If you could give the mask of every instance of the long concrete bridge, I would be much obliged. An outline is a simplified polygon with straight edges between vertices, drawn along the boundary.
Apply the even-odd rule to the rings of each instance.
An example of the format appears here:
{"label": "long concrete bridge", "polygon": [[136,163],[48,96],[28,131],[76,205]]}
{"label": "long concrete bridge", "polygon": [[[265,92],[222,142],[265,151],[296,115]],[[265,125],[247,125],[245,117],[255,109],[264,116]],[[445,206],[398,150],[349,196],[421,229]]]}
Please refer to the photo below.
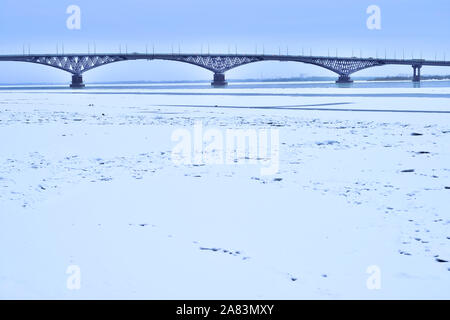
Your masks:
{"label": "long concrete bridge", "polygon": [[344,57],[309,56],[299,55],[275,55],[253,54],[186,54],[124,53],[114,54],[110,53],[100,54],[46,54],[0,55],[0,61],[14,61],[40,64],[63,70],[72,74],[71,88],[84,88],[83,73],[101,66],[117,62],[132,60],[165,60],[182,62],[192,64],[206,69],[214,73],[212,86],[226,86],[225,72],[234,68],[244,65],[261,61],[285,61],[300,62],[315,65],[330,70],[339,76],[337,83],[347,83],[352,82],[350,75],[361,70],[373,67],[387,65],[410,65],[413,69],[413,81],[419,82],[421,78],[421,67],[426,66],[450,66],[450,61],[425,60],[421,59],[391,59]]}

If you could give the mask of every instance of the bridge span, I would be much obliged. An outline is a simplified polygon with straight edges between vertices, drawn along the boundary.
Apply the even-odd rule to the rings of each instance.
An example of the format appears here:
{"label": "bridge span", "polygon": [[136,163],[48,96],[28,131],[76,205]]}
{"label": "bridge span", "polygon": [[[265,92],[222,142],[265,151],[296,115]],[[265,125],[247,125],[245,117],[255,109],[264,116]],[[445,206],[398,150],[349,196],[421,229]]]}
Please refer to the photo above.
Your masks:
{"label": "bridge span", "polygon": [[0,61],[14,61],[41,64],[63,70],[72,74],[71,88],[84,88],[83,73],[101,66],[112,63],[131,60],[166,60],[187,63],[201,67],[214,73],[212,85],[217,87],[226,86],[225,72],[240,66],[261,61],[285,61],[300,62],[315,65],[330,70],[338,75],[337,83],[347,83],[352,82],[350,76],[354,73],[364,69],[386,65],[410,65],[413,70],[413,81],[418,83],[421,79],[421,67],[426,66],[450,66],[450,61],[444,61],[417,59],[395,59],[344,57],[311,56],[299,55],[276,55],[254,54],[180,54],[116,53],[93,54],[34,54],[12,55],[0,55]]}

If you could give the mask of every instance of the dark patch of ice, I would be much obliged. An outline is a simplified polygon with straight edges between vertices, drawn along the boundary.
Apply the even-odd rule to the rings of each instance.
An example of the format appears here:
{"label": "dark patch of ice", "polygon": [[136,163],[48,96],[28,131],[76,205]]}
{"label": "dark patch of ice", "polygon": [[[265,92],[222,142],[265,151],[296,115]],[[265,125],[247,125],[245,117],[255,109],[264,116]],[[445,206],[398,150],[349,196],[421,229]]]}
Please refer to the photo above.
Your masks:
{"label": "dark patch of ice", "polygon": [[340,144],[340,142],[333,140],[326,140],[328,141],[316,142],[316,145],[320,146],[325,145],[329,145]]}
{"label": "dark patch of ice", "polygon": [[216,252],[220,250],[219,248],[211,248],[201,247],[198,249],[205,251],[211,251]]}

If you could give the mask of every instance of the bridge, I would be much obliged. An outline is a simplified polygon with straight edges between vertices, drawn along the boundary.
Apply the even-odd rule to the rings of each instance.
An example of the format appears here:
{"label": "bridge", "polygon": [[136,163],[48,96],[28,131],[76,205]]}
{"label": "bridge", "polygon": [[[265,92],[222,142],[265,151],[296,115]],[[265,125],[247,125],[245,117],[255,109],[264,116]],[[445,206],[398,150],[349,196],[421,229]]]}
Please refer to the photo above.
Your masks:
{"label": "bridge", "polygon": [[426,66],[450,66],[450,61],[427,60],[421,59],[391,59],[344,57],[311,56],[299,55],[276,55],[254,54],[180,54],[131,53],[95,54],[34,54],[12,55],[0,55],[0,61],[10,61],[25,62],[44,65],[63,70],[72,74],[71,88],[84,88],[83,73],[101,66],[113,63],[132,60],[165,60],[183,62],[201,67],[214,73],[212,85],[216,87],[226,86],[225,72],[240,66],[261,61],[285,61],[298,62],[315,65],[330,70],[338,75],[337,83],[352,83],[350,76],[354,73],[364,69],[386,65],[410,65],[413,70],[413,81],[418,83],[421,79],[421,67]]}

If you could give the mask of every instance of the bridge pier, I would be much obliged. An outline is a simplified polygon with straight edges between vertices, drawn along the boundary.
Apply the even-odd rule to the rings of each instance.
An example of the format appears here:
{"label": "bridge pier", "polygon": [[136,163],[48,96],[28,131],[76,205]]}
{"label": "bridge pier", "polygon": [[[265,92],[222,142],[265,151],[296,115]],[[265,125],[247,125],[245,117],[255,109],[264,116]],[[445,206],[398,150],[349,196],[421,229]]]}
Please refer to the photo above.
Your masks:
{"label": "bridge pier", "polygon": [[70,88],[84,88],[85,86],[83,82],[82,76],[81,74],[79,75],[72,75],[72,82],[70,86]]}
{"label": "bridge pier", "polygon": [[223,87],[227,86],[228,83],[227,82],[225,79],[225,74],[223,73],[215,73],[214,76],[213,80],[211,83],[212,86],[215,87]]}
{"label": "bridge pier", "polygon": [[352,81],[349,75],[340,75],[338,81],[337,79],[336,83],[353,83],[353,79]]}
{"label": "bridge pier", "polygon": [[420,82],[421,80],[421,65],[414,65],[412,66],[413,70],[413,82]]}

